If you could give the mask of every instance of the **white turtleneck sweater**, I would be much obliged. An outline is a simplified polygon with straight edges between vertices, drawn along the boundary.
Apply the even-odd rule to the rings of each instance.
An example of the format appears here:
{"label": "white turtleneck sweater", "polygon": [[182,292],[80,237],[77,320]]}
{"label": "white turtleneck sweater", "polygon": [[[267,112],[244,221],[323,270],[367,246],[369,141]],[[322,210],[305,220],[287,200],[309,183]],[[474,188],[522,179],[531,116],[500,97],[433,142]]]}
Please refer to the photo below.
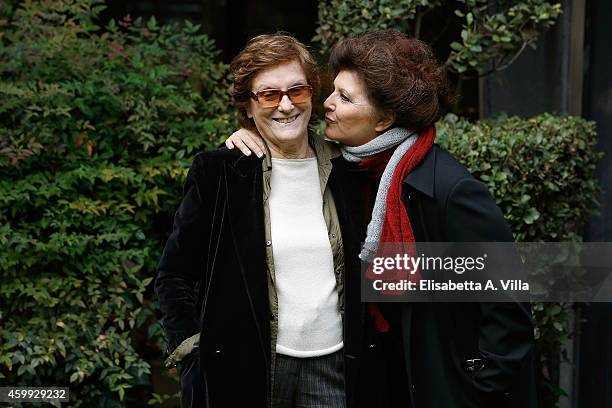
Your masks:
{"label": "white turtleneck sweater", "polygon": [[333,256],[323,212],[322,195],[316,157],[310,159],[272,159],[271,186],[269,199],[270,221],[276,288],[278,297],[278,332],[276,348],[277,353],[301,358],[326,355],[343,348],[342,321],[338,306],[338,297],[334,273]]}

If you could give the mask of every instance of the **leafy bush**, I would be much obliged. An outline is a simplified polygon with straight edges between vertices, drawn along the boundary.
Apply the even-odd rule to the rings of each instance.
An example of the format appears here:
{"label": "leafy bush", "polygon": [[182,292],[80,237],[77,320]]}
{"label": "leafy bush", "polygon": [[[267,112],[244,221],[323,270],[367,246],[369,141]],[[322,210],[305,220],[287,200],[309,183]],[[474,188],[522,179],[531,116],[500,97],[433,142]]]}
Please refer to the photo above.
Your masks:
{"label": "leafy bush", "polygon": [[439,37],[439,32],[432,33],[432,38],[422,37],[425,16],[436,18],[432,12],[441,7],[453,10],[455,19],[461,26],[460,36],[450,43],[451,51],[446,62],[450,70],[458,73],[475,72],[480,75],[506,68],[522,53],[527,46],[534,46],[540,32],[552,26],[561,13],[561,3],[551,4],[545,0],[525,0],[519,1],[497,0],[461,0],[452,6],[439,0],[320,0],[317,33],[313,40],[320,43],[322,52],[327,52],[338,41],[344,37],[374,30],[387,29],[396,29],[414,37],[430,42],[434,40],[434,36]]}
{"label": "leafy bush", "polygon": [[[471,123],[466,120],[440,122],[438,141],[467,167],[473,175],[485,183],[504,214],[513,231],[517,241],[532,242],[567,241],[580,242],[584,227],[589,217],[597,207],[598,187],[594,173],[596,164],[602,155],[594,150],[596,139],[595,124],[578,117],[562,117],[545,114],[528,119],[513,117],[503,117]],[[537,344],[540,397],[544,406],[554,406],[557,398],[565,392],[557,386],[553,373],[557,371],[561,345],[572,333],[568,332],[568,310],[572,305],[552,303],[534,303],[532,306]]]}
{"label": "leafy bush", "polygon": [[11,385],[70,385],[72,406],[120,406],[123,399],[136,398],[137,391],[125,391],[132,387],[149,383],[150,365],[135,351],[134,334],[150,327],[144,341],[152,348],[159,348],[160,332],[150,286],[169,226],[168,214],[175,209],[191,154],[210,146],[216,146],[233,123],[228,114],[227,67],[217,61],[215,45],[192,24],[159,27],[154,18],[146,21],[125,19],[102,28],[95,24],[104,3],[97,0],[26,2],[0,28],[0,269],[0,379]]}
{"label": "leafy bush", "polygon": [[596,139],[595,124],[578,117],[562,117],[544,114],[528,119],[513,117],[504,117],[472,123],[466,120],[459,120],[455,123],[441,122],[439,126],[439,142],[466,165],[473,175],[485,183],[511,226],[517,241],[580,241],[584,226],[597,204],[598,187],[594,172],[596,164],[601,156],[593,150]]}

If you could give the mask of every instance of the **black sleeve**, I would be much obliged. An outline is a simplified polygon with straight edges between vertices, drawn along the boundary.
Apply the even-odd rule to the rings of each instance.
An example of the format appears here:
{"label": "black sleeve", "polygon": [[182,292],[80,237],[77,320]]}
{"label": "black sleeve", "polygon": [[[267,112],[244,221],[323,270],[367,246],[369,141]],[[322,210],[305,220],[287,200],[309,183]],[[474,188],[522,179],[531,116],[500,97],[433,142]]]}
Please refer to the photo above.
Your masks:
{"label": "black sleeve", "polygon": [[[526,362],[533,347],[533,330],[529,303],[508,302],[501,303],[480,303],[481,317],[479,328],[479,350],[485,361],[485,367],[474,374],[475,386],[486,392],[506,392],[518,379],[519,373]],[[498,207],[483,183],[471,178],[460,180],[454,187],[448,199],[446,209],[446,219],[448,238],[450,242],[513,242],[513,236]]]}
{"label": "black sleeve", "polygon": [[207,202],[204,198],[202,188],[196,180],[203,180],[204,172],[201,158],[196,156],[188,174],[183,190],[183,197],[174,217],[173,230],[166,243],[158,268],[158,272],[155,284],[155,291],[159,299],[160,308],[162,312],[164,326],[168,340],[168,350],[172,351],[185,339],[199,332],[199,313],[196,309],[196,299],[195,288],[204,273],[206,253],[205,239],[207,226],[206,214],[210,214],[206,207]]}

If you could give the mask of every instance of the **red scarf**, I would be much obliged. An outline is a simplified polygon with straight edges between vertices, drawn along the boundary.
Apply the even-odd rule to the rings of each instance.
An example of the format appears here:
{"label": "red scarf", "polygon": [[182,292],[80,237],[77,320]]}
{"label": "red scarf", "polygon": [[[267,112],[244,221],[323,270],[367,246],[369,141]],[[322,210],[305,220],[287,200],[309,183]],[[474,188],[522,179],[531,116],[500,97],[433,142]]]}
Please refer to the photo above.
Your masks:
{"label": "red scarf", "polygon": [[[406,177],[424,158],[434,143],[436,132],[435,127],[432,126],[424,131],[420,132],[417,140],[399,162],[393,174],[392,181],[386,199],[386,211],[381,236],[380,244],[391,243],[406,243],[411,244],[415,242],[414,234],[408,214],[401,198],[403,181]],[[390,150],[378,154],[367,160],[362,161],[361,165],[370,169],[375,176],[380,177],[394,150]],[[375,303],[369,303],[370,314],[374,319],[377,331],[386,333],[389,329],[389,325]],[[417,273],[409,276],[407,271],[402,270],[386,271],[386,276],[385,280],[397,282],[403,279],[418,280],[421,276]],[[369,280],[380,279],[379,275],[374,275],[369,268],[366,276]],[[399,295],[404,292],[392,292]]]}

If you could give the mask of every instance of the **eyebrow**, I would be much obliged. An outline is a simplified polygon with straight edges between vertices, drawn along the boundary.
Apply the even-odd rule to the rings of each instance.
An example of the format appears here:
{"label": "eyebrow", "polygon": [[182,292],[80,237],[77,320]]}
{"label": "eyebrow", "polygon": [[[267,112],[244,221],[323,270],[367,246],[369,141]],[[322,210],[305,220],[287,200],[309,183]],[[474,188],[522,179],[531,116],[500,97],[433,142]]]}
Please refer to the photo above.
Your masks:
{"label": "eyebrow", "polygon": [[[271,86],[264,84],[259,87],[255,88],[254,92],[258,92],[262,90],[273,89],[282,89],[272,86]],[[290,86],[286,87],[289,88],[300,85],[307,85],[307,81],[300,80],[296,80]]]}

